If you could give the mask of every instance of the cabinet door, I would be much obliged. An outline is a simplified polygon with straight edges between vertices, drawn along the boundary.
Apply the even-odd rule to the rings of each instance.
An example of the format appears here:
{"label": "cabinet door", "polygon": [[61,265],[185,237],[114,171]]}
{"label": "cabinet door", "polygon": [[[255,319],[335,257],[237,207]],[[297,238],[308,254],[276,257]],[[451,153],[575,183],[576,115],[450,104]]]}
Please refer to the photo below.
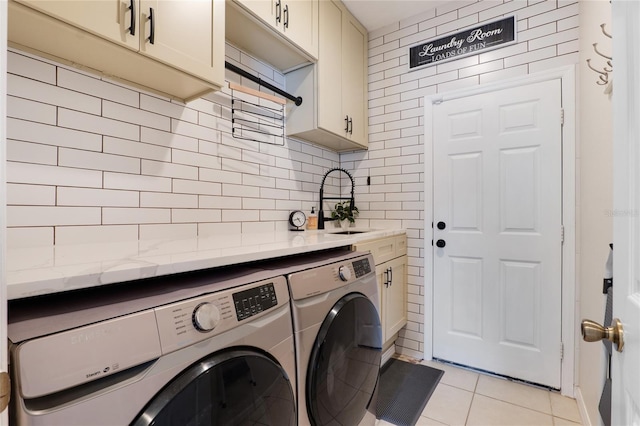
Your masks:
{"label": "cabinet door", "polygon": [[345,117],[342,110],[342,62],[343,58],[341,49],[343,36],[343,11],[337,3],[331,0],[322,0],[319,5],[319,15],[320,21],[319,42],[318,79],[318,126],[339,135],[345,135]]}
{"label": "cabinet door", "polygon": [[[139,0],[105,0],[83,1],[55,0],[15,0],[18,2],[77,27],[137,51],[139,47],[139,27],[138,20]],[[132,21],[135,25],[134,36],[130,30]]]}
{"label": "cabinet door", "polygon": [[406,278],[407,256],[403,256],[382,264],[383,271],[391,270],[387,273],[388,286],[384,286],[383,309],[384,316],[383,321],[384,335],[390,338],[407,324],[407,297]]}
{"label": "cabinet door", "polygon": [[234,0],[240,4],[246,9],[250,11],[254,15],[262,20],[266,23],[273,27],[277,26],[275,11],[275,6],[276,0]]}
{"label": "cabinet door", "polygon": [[[213,0],[141,0],[141,6],[140,15],[141,29],[140,52],[146,55],[209,81],[213,80],[212,58],[213,10]],[[150,38],[153,31],[153,44]]]}
{"label": "cabinet door", "polygon": [[343,22],[343,40],[342,53],[343,57],[342,64],[342,87],[343,113],[349,116],[351,121],[349,132],[346,133],[346,137],[359,143],[366,146],[368,141],[366,140],[367,130],[365,87],[365,77],[367,66],[365,59],[366,34],[361,31],[359,27],[350,16],[346,16]]}
{"label": "cabinet door", "polygon": [[287,38],[304,50],[315,57],[318,55],[317,38],[313,36],[317,33],[317,9],[318,5],[317,0],[289,0],[284,3],[282,11],[283,15],[280,28]]}

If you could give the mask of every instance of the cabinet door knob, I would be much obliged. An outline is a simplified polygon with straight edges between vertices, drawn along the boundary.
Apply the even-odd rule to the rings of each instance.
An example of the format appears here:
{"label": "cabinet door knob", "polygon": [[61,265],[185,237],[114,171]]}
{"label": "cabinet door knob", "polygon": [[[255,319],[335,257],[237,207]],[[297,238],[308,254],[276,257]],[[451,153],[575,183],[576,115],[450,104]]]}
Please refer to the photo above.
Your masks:
{"label": "cabinet door knob", "polygon": [[388,269],[389,285],[392,285],[393,283],[393,271],[392,267],[389,267]]}
{"label": "cabinet door knob", "polygon": [[128,8],[131,12],[130,22],[130,26],[128,29],[130,35],[135,35],[136,25],[136,17],[135,0],[130,0],[130,5]]}
{"label": "cabinet door knob", "polygon": [[446,245],[446,244],[445,240],[441,239],[440,239],[436,241],[436,246],[440,248],[444,248]]}
{"label": "cabinet door knob", "polygon": [[347,116],[349,115],[345,116],[345,132],[347,132],[348,134],[349,124],[349,116]]}
{"label": "cabinet door knob", "polygon": [[349,117],[348,124],[348,133],[351,134],[352,134],[353,128],[353,124],[352,117]]}
{"label": "cabinet door knob", "polygon": [[437,228],[440,230],[444,230],[446,227],[446,223],[442,221],[439,221],[437,224]]}

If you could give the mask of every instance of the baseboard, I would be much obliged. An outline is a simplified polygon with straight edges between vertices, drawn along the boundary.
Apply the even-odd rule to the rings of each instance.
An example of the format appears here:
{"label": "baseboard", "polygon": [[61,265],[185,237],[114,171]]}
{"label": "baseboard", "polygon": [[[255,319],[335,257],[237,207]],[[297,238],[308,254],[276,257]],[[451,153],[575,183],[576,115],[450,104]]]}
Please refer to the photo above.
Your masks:
{"label": "baseboard", "polygon": [[580,387],[576,386],[574,390],[576,401],[583,426],[594,426],[590,419],[586,406],[585,402],[582,395]]}
{"label": "baseboard", "polygon": [[382,354],[381,365],[381,366],[385,364],[388,360],[392,358],[392,356],[396,353],[395,344],[393,344]]}

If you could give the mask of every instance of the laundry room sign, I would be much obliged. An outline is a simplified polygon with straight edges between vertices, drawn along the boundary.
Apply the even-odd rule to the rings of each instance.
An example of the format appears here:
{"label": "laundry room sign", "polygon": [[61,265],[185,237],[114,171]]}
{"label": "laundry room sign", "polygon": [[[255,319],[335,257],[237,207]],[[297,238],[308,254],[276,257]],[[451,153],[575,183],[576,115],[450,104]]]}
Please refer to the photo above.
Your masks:
{"label": "laundry room sign", "polygon": [[452,34],[415,45],[409,48],[409,71],[443,62],[456,59],[516,43],[516,16],[512,16],[477,26]]}

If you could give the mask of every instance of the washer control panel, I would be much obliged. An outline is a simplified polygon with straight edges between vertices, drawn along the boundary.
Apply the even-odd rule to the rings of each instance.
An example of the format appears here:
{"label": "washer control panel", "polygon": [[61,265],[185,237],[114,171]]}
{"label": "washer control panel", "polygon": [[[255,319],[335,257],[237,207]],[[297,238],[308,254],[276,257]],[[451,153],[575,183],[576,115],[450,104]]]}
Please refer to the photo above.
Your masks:
{"label": "washer control panel", "polygon": [[253,287],[239,292],[233,293],[233,298],[237,320],[241,321],[251,317],[277,305],[278,303],[277,297],[273,283],[269,283],[257,287]]}
{"label": "washer control panel", "polygon": [[266,314],[276,307],[288,304],[289,298],[287,283],[283,275],[270,279],[228,289],[159,307],[155,311],[162,351],[165,354],[219,334],[244,324],[243,320]]}
{"label": "washer control panel", "polygon": [[353,268],[357,279],[371,272],[371,266],[368,258],[363,258],[352,262]]}

